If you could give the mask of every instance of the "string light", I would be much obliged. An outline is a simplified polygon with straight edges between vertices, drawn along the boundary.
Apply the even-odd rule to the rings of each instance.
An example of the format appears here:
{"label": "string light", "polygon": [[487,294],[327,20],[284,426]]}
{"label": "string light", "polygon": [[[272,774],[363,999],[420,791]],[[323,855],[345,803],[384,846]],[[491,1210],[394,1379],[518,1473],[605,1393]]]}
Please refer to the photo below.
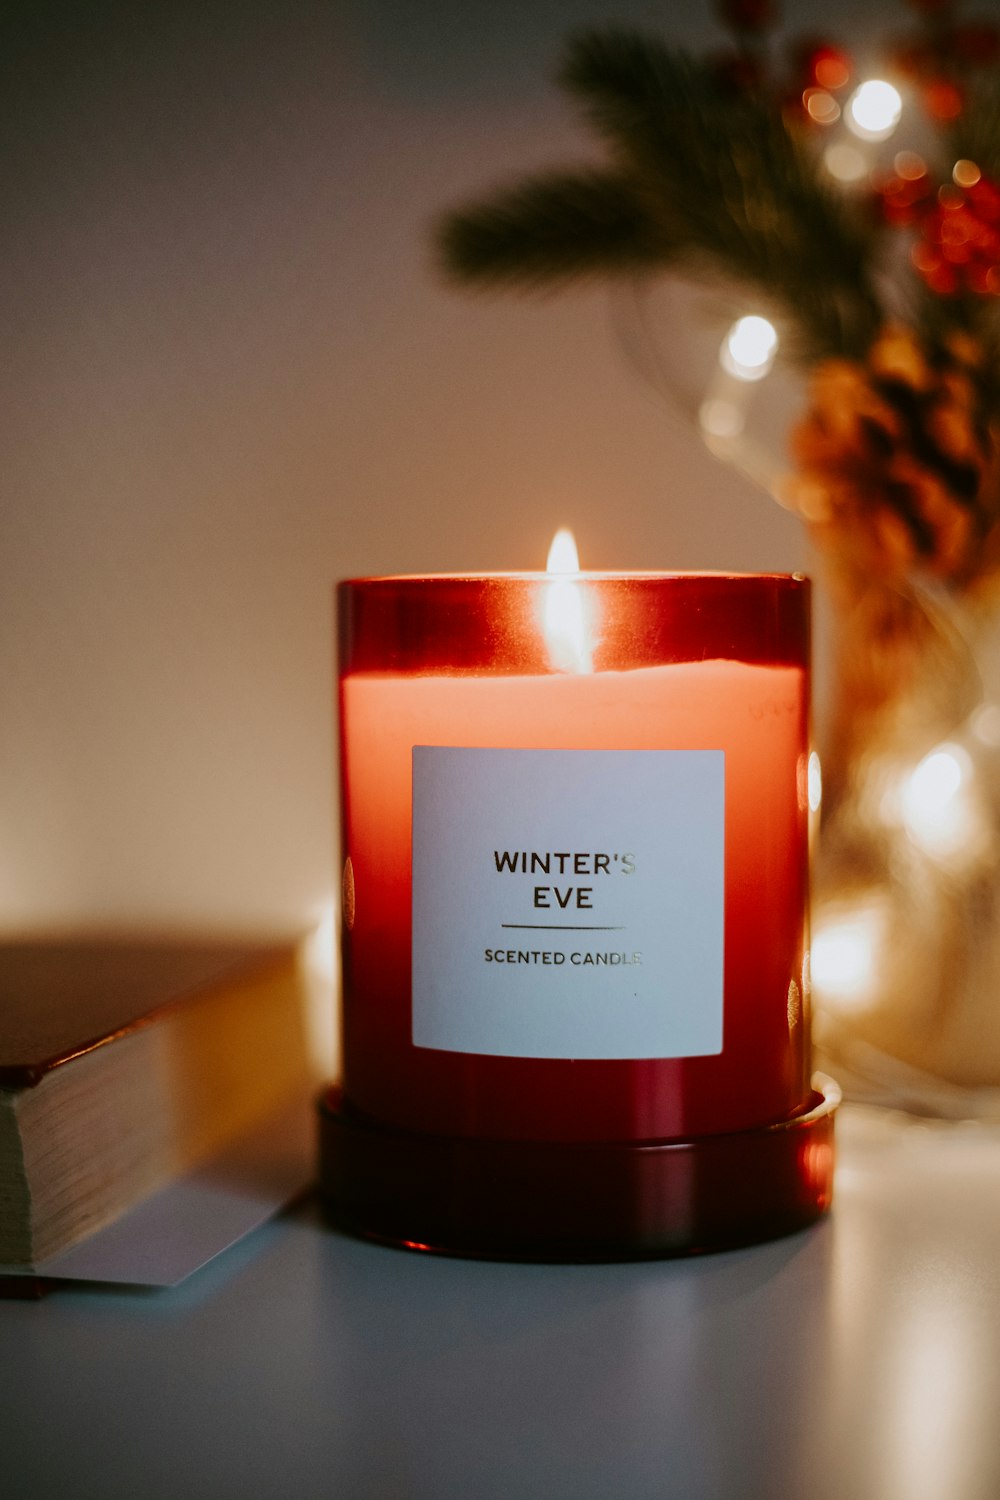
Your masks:
{"label": "string light", "polygon": [[887,139],[898,126],[902,110],[902,99],[895,87],[884,80],[872,79],[861,84],[855,91],[848,102],[845,118],[849,129],[858,137],[867,141],[879,141]]}
{"label": "string light", "polygon": [[757,381],[765,377],[772,367],[779,342],[777,331],[768,319],[754,315],[741,317],[730,329],[723,343],[720,360],[725,370],[738,379],[749,382]]}

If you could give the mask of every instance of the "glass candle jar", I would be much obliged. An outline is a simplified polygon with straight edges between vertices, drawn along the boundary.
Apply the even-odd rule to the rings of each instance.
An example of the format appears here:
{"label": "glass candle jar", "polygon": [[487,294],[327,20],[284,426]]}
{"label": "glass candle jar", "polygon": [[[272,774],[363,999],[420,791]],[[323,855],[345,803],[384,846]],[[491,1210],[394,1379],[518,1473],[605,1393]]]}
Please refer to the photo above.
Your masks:
{"label": "glass candle jar", "polygon": [[[585,574],[355,579],[339,586],[341,792],[344,853],[342,1087],[323,1104],[323,1175],[334,1214],[354,1228],[402,1242],[487,1253],[582,1255],[668,1252],[761,1237],[815,1217],[829,1198],[830,1103],[813,1092],[809,1075],[807,946],[809,582],[793,575]],[[737,1197],[735,1152],[761,1163],[747,1213],[707,1205]]]}

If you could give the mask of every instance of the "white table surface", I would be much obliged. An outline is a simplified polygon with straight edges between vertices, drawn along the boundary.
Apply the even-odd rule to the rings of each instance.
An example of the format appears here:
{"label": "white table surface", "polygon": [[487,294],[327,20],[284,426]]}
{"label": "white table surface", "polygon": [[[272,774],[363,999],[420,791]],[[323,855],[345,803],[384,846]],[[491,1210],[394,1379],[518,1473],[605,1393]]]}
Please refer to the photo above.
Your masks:
{"label": "white table surface", "polygon": [[0,1303],[0,1494],[7,1500],[210,1497],[459,1500],[646,1500],[997,1500],[1000,1495],[1000,1128],[903,1124],[899,1117],[844,1110],[841,1118],[836,1210],[822,1226],[770,1245],[698,1259],[595,1266],[539,1266],[440,1259],[357,1242],[328,1230],[308,1205],[270,1223],[177,1289],[155,1292],[60,1288],[38,1303]]}

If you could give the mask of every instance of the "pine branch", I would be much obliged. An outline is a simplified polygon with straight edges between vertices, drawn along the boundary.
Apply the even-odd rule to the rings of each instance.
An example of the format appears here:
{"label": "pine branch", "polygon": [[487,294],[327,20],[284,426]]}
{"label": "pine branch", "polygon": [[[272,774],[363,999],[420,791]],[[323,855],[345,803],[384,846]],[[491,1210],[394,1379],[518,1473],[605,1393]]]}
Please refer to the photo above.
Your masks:
{"label": "pine branch", "polygon": [[952,127],[951,140],[954,156],[974,161],[984,173],[995,181],[1000,180],[1000,79],[995,74],[979,78],[970,92],[966,107]]}
{"label": "pine branch", "polygon": [[553,172],[536,176],[484,202],[450,213],[439,224],[436,237],[441,263],[449,277],[472,283],[539,289],[613,274],[634,273],[669,264],[678,253],[665,230],[649,213],[636,186],[623,175],[586,169],[575,172]]}
{"label": "pine branch", "polygon": [[619,170],[641,183],[646,204],[673,244],[721,273],[753,282],[782,303],[810,336],[814,354],[863,354],[881,320],[881,310],[868,274],[869,238],[839,198],[818,180],[814,165],[799,150],[778,119],[753,95],[722,98],[709,70],[642,35],[614,30],[585,33],[572,45],[560,81],[582,104],[589,120],[610,147]]}
{"label": "pine branch", "polygon": [[[942,339],[957,330],[971,335],[981,346],[985,355],[983,373],[984,405],[993,411],[1000,407],[1000,298],[970,294],[945,298],[928,292],[925,298],[925,324]],[[1000,78],[992,73],[982,73],[977,77],[969,77],[965,108],[951,126],[948,134],[949,160],[972,160],[993,183],[1000,181]]]}

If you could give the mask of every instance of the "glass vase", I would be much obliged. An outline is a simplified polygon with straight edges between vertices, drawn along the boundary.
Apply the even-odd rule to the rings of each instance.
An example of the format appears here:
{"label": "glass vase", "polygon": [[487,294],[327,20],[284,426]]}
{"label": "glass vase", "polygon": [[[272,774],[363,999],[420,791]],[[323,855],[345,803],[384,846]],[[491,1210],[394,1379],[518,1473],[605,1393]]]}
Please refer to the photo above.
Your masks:
{"label": "glass vase", "polygon": [[850,1096],[936,1117],[1000,1118],[1000,611],[993,600],[960,605],[944,593],[873,591],[837,619],[837,690],[824,765],[824,815],[814,874],[812,975],[817,1050]]}

